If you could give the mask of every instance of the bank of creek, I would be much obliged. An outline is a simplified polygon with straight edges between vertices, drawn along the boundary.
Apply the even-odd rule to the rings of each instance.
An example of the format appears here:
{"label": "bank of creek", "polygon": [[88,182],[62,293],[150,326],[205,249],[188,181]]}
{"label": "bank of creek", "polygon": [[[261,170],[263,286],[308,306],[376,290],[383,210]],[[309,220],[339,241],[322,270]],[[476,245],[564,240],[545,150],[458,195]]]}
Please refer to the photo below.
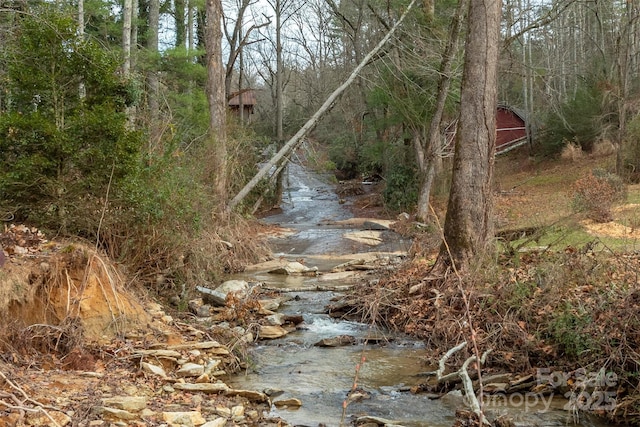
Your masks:
{"label": "bank of creek", "polygon": [[[250,360],[246,372],[229,380],[231,386],[244,389],[265,390],[281,399],[300,399],[301,407],[273,407],[270,413],[293,425],[348,425],[358,418],[369,416],[381,423],[410,426],[452,426],[456,410],[465,407],[459,391],[438,397],[428,393],[413,393],[412,388],[426,381],[424,374],[437,368],[425,365],[425,360],[437,359],[437,355],[427,355],[422,342],[369,325],[331,318],[326,308],[343,289],[369,279],[366,273],[332,273],[332,268],[354,260],[377,259],[380,264],[393,266],[403,257],[411,244],[386,228],[387,222],[354,218],[327,181],[292,162],[288,170],[281,212],[264,218],[265,222],[278,225],[287,231],[271,240],[275,261],[252,267],[243,273],[232,277],[277,290],[286,301],[279,308],[280,313],[305,318],[296,330],[278,339],[258,341],[249,351]],[[544,396],[522,393],[500,398],[487,403],[487,408],[497,414],[507,414],[518,425],[554,426],[569,423],[586,426],[607,425],[582,414],[577,421],[575,414],[563,409],[568,403],[563,397]],[[308,268],[318,268],[318,275],[290,275],[269,273],[274,267],[300,261]],[[316,345],[325,339],[352,336],[355,344],[327,347]],[[350,396],[343,419],[343,406],[355,381],[357,385],[356,393]]]}
{"label": "bank of creek", "polygon": [[[364,288],[368,294],[383,288],[372,283],[375,278],[384,284],[384,271],[403,272],[405,255],[413,244],[387,228],[392,221],[352,218],[350,199],[340,200],[329,181],[292,162],[288,170],[281,212],[264,218],[278,234],[269,240],[274,253],[270,261],[248,267],[244,272],[224,279],[252,287],[250,292],[226,295],[212,306],[197,294],[184,301],[173,294],[172,305],[162,305],[128,291],[129,280],[111,260],[83,242],[50,242],[37,228],[11,223],[0,236],[8,260],[0,269],[0,308],[5,320],[0,336],[0,427],[39,426],[117,427],[124,426],[337,426],[342,425],[453,426],[457,410],[466,407],[458,390],[425,390],[424,386],[442,353],[454,346],[463,327],[457,319],[444,325],[455,334],[435,351],[414,338],[327,314],[327,307],[341,308],[337,298]],[[579,418],[577,425],[597,427],[607,425],[585,415],[564,410],[566,388],[538,390],[545,381],[529,372],[511,372],[503,365],[482,378],[489,396],[484,400],[490,420],[503,413],[520,426],[562,426]],[[199,287],[218,296],[225,284],[203,282]],[[311,274],[280,274],[294,267],[311,270]],[[447,302],[438,308],[437,315],[456,306]],[[493,361],[508,360],[507,356],[496,349]],[[499,394],[501,387],[519,392]],[[457,361],[451,360],[447,367],[455,370]]]}

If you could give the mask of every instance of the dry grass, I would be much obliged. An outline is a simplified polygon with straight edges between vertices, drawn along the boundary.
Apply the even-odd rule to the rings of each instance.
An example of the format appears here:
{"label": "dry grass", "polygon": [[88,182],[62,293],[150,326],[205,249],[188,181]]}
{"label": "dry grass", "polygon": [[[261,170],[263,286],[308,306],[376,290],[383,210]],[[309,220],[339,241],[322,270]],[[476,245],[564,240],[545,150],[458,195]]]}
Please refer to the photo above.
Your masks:
{"label": "dry grass", "polygon": [[[480,348],[493,350],[488,368],[518,372],[527,371],[533,367],[550,366],[568,372],[578,367],[587,367],[594,372],[605,366],[620,377],[619,398],[635,394],[635,374],[640,368],[640,288],[637,283],[640,272],[640,256],[613,254],[605,252],[594,253],[586,249],[568,249],[563,252],[532,252],[519,255],[519,259],[505,258],[481,266],[466,278],[464,288],[470,307],[469,311]],[[358,314],[363,320],[384,325],[424,340],[428,354],[433,355],[433,364],[439,356],[462,341],[469,340],[466,309],[456,277],[431,278],[429,262],[418,258],[403,266],[399,271],[354,292],[349,298],[358,308]],[[460,353],[458,363],[470,354]],[[411,294],[411,288],[420,290]]]}

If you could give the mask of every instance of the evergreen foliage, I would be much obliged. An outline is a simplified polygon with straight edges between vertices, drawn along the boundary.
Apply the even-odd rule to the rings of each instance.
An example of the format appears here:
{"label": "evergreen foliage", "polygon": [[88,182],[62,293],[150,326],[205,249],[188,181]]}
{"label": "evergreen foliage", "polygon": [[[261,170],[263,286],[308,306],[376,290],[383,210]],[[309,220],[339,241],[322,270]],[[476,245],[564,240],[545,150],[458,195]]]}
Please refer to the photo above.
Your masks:
{"label": "evergreen foliage", "polygon": [[585,151],[591,151],[595,143],[602,132],[602,120],[603,116],[602,105],[603,95],[596,84],[587,80],[583,80],[574,96],[570,98],[561,104],[558,111],[550,111],[547,116],[541,141],[544,154],[552,155],[559,154],[567,143],[571,142],[577,144]]}
{"label": "evergreen foliage", "polygon": [[72,16],[47,5],[43,5],[19,21],[5,65],[10,102],[6,114],[0,116],[0,197],[6,209],[14,213],[17,220],[30,220],[48,228],[85,235],[87,231],[75,219],[86,217],[88,206],[99,209],[98,200],[104,197],[111,181],[116,193],[138,164],[141,144],[140,134],[127,129],[125,107],[134,101],[128,82],[122,80],[117,76],[118,58],[91,41],[79,39]]}

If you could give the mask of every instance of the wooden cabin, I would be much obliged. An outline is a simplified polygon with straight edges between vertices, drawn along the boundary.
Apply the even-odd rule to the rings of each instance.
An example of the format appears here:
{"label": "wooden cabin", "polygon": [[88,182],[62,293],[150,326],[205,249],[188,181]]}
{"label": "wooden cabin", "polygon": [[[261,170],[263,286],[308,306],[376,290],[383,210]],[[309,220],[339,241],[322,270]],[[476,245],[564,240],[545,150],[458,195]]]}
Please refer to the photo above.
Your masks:
{"label": "wooden cabin", "polygon": [[253,115],[255,106],[257,103],[255,90],[251,89],[244,89],[240,91],[232,93],[228,102],[228,106],[232,114],[233,114],[244,123],[251,123],[251,116]]}
{"label": "wooden cabin", "polygon": [[515,109],[505,105],[498,105],[496,115],[496,155],[504,153],[527,143],[528,141],[526,119],[522,113]]}
{"label": "wooden cabin", "polygon": [[[518,110],[509,106],[500,104],[497,108],[496,113],[496,155],[502,154],[528,143],[527,125],[525,115]],[[445,141],[444,154],[453,155],[455,136],[457,128],[457,119],[446,127],[444,133]]]}

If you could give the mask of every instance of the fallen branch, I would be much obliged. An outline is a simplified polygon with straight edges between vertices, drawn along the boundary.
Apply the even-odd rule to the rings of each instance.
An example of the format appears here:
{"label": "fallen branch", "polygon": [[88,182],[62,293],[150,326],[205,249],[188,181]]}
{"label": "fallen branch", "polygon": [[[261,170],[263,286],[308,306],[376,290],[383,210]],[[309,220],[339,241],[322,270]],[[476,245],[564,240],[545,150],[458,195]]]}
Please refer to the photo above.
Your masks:
{"label": "fallen branch", "polygon": [[[8,379],[4,373],[0,370],[0,377],[13,389],[20,393],[24,399],[24,402],[22,401],[15,395],[10,393],[3,393],[1,397],[10,397],[17,405],[12,405],[1,400],[0,399],[0,404],[9,409],[18,410],[28,412],[41,412],[57,427],[61,427],[51,415],[47,412],[45,408],[60,412],[60,409],[51,406],[45,405],[29,397],[23,389]],[[23,403],[28,402],[36,406],[36,408],[25,407]]]}
{"label": "fallen branch", "polygon": [[[462,381],[466,398],[471,409],[479,418],[483,424],[489,424],[483,413],[479,402],[474,390],[473,384],[468,372],[468,368],[471,363],[478,362],[477,357],[474,355],[466,359],[460,369],[454,372],[444,375],[446,361],[455,353],[463,349],[467,344],[466,340],[458,345],[448,350],[439,361],[439,367],[435,374],[439,383],[449,381],[458,378]],[[478,364],[478,371],[480,371],[480,365],[485,363],[487,357],[491,350],[486,350],[482,356]]]}
{"label": "fallen branch", "polygon": [[355,285],[339,285],[331,286],[315,285],[317,286],[295,287],[282,288],[267,286],[263,286],[262,289],[268,291],[273,291],[282,293],[305,292],[343,292],[350,291],[355,288]]}
{"label": "fallen branch", "polygon": [[[412,0],[399,19],[395,24],[372,50],[365,56],[344,83],[340,86],[329,96],[318,110],[300,129],[259,171],[229,203],[227,209],[230,211],[236,207],[274,166],[280,164],[280,161],[297,148],[302,142],[304,138],[316,125],[324,116],[328,112],[332,109],[338,99],[353,82],[365,66],[369,64],[400,26],[417,0]],[[286,165],[287,160],[283,159]]]}

